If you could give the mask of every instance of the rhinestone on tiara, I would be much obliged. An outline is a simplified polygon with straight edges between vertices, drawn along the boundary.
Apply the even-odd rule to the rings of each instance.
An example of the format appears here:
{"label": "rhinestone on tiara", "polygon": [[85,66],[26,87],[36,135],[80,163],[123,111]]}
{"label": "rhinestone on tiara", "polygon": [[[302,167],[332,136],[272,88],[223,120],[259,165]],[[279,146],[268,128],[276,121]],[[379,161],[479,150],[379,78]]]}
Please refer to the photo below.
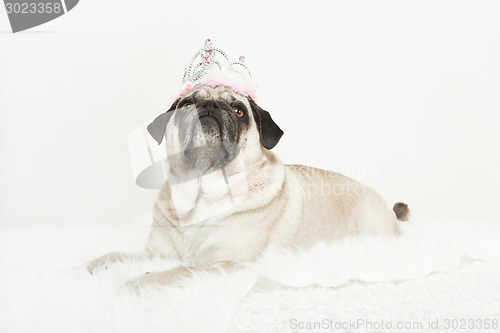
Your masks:
{"label": "rhinestone on tiara", "polygon": [[221,71],[227,73],[238,73],[243,76],[247,75],[251,79],[252,75],[244,63],[245,59],[245,56],[240,56],[237,61],[231,61],[225,52],[220,49],[213,46],[210,39],[206,39],[205,42],[204,47],[195,54],[190,63],[185,69],[184,75],[182,81],[184,83],[190,83],[197,84],[209,73],[215,68],[217,68]]}

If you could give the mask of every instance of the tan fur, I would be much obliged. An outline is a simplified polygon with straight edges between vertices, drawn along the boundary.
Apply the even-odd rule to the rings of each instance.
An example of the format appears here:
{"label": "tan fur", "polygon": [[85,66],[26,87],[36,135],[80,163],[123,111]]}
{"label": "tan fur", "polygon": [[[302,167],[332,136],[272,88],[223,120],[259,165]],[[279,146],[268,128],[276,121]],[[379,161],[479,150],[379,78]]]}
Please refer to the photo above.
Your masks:
{"label": "tan fur", "polygon": [[[147,274],[134,279],[128,284],[136,290],[146,287],[156,287],[175,284],[195,270],[231,269],[241,264],[255,260],[267,249],[274,247],[292,250],[308,248],[320,241],[330,242],[347,237],[361,234],[374,235],[397,236],[400,232],[397,218],[406,216],[399,205],[395,213],[388,208],[384,200],[372,189],[340,174],[301,165],[285,165],[271,152],[262,147],[256,125],[250,112],[251,121],[238,157],[224,168],[229,185],[221,187],[222,171],[216,172],[192,181],[174,185],[168,179],[155,202],[153,224],[144,256],[158,255],[168,258],[180,260],[185,268]],[[251,109],[245,96],[225,88],[201,87],[192,91],[214,99],[227,99],[233,95]],[[177,152],[176,140],[177,130],[170,122],[167,128],[167,151]],[[90,272],[103,263],[120,260],[123,256],[113,254],[96,259],[87,266]]]}

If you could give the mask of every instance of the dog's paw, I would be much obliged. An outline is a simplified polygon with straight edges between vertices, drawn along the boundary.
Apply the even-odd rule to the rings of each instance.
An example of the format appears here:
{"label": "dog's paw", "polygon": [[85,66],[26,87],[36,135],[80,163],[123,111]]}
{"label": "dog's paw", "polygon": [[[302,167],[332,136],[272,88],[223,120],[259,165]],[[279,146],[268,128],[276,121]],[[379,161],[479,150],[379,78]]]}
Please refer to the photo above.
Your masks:
{"label": "dog's paw", "polygon": [[90,274],[92,275],[98,270],[107,270],[109,265],[112,263],[117,262],[122,262],[123,260],[123,254],[118,252],[113,252],[102,256],[85,264],[85,266]]}
{"label": "dog's paw", "polygon": [[107,266],[105,261],[101,260],[101,258],[98,258],[85,264],[85,266],[88,272],[92,275],[94,274],[94,273],[98,268],[106,270],[108,269],[108,266]]}
{"label": "dog's paw", "polygon": [[182,282],[191,276],[191,272],[183,267],[179,267],[166,271],[149,273],[149,272],[130,280],[125,283],[122,289],[127,290],[137,295],[141,295],[146,291],[157,291],[162,290],[166,287],[175,287],[182,286]]}
{"label": "dog's paw", "polygon": [[145,293],[145,292],[154,290],[161,289],[161,285],[155,279],[150,277],[150,273],[148,272],[143,275],[139,276],[128,281],[122,286],[122,290],[133,294],[139,296]]}

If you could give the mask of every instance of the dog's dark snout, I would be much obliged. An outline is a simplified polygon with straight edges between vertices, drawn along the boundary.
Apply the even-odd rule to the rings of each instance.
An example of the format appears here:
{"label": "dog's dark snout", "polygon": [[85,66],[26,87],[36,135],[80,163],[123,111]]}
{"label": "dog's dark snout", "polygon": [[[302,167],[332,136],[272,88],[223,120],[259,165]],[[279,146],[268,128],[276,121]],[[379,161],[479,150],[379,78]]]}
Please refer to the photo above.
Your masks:
{"label": "dog's dark snout", "polygon": [[207,106],[208,108],[215,109],[219,109],[220,107],[218,102],[216,101],[211,101],[207,102],[208,105]]}
{"label": "dog's dark snout", "polygon": [[202,102],[200,106],[204,109],[208,111],[220,109],[221,107],[220,103],[217,101],[211,100],[206,101]]}

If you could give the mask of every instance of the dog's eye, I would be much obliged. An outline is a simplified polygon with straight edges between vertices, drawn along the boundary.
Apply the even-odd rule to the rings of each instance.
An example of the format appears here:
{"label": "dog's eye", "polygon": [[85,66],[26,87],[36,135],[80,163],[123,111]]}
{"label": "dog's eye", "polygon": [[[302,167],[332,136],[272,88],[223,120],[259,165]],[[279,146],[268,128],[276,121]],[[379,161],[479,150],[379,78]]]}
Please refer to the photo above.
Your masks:
{"label": "dog's eye", "polygon": [[188,102],[184,102],[181,106],[182,109],[186,109],[190,108],[193,104],[194,103]]}
{"label": "dog's eye", "polygon": [[244,116],[244,112],[241,109],[237,108],[233,108],[233,110],[235,113],[235,114],[238,118],[242,118]]}

